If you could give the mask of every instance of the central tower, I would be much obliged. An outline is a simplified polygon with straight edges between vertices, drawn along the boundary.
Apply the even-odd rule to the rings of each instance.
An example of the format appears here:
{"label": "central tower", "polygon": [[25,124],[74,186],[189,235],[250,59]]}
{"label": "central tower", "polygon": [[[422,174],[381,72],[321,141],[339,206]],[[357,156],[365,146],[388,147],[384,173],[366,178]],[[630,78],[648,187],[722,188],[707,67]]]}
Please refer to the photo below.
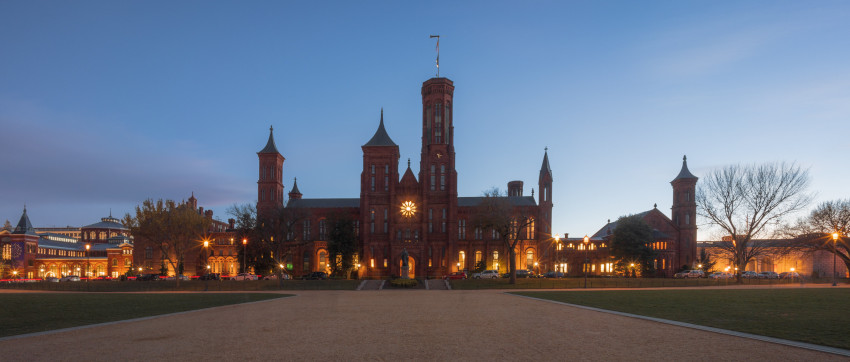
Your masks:
{"label": "central tower", "polygon": [[427,246],[427,259],[432,260],[440,260],[441,265],[434,265],[429,262],[429,267],[448,267],[444,264],[448,256],[454,254],[458,236],[457,227],[458,214],[457,209],[457,174],[455,168],[455,160],[453,116],[453,82],[446,78],[436,77],[424,82],[421,90],[423,107],[422,116],[422,143],[419,179],[422,204],[423,240]]}

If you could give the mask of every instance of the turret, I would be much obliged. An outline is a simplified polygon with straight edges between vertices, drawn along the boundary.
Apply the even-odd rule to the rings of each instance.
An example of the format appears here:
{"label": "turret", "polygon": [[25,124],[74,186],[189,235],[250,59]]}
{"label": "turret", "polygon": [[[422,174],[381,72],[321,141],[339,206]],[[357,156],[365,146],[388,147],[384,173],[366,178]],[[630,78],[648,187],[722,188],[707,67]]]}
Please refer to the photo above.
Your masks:
{"label": "turret", "polygon": [[269,138],[265,147],[257,153],[259,161],[257,210],[258,216],[268,215],[268,213],[283,206],[283,193],[284,187],[282,183],[282,166],[285,159],[277,150],[273,134],[273,127],[270,127],[270,131]]}
{"label": "turret", "polygon": [[686,155],[684,156],[681,169],[678,175],[671,182],[673,190],[673,203],[671,209],[673,223],[680,229],[679,252],[680,258],[678,267],[685,265],[689,267],[697,259],[696,250],[697,227],[696,220],[696,212],[695,189],[698,178],[691,173],[688,168]]}

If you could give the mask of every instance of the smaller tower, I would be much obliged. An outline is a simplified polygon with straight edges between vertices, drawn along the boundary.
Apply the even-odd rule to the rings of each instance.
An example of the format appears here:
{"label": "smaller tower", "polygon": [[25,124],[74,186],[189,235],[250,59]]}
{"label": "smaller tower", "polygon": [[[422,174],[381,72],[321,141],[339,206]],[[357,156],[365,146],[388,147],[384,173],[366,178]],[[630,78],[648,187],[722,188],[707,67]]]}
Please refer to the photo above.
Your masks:
{"label": "smaller tower", "polygon": [[696,242],[697,234],[696,215],[695,186],[698,180],[688,169],[686,156],[684,156],[681,170],[674,180],[671,181],[673,192],[673,203],[671,209],[672,213],[671,218],[680,231],[679,250],[679,265],[676,265],[677,268],[685,265],[689,267],[696,259]]}
{"label": "smaller tower", "polygon": [[297,178],[294,179],[294,184],[290,192],[288,193],[290,200],[297,200],[302,198],[302,195],[299,190],[297,186]]}
{"label": "smaller tower", "polygon": [[264,216],[277,209],[283,206],[283,193],[284,187],[282,183],[282,166],[285,159],[279,152],[276,147],[273,135],[273,127],[270,127],[270,134],[266,145],[262,150],[257,153],[259,161],[258,189],[257,210],[258,216]]}
{"label": "smaller tower", "polygon": [[551,232],[551,212],[553,207],[552,196],[552,189],[553,177],[548,158],[548,148],[544,148],[544,156],[539,175],[538,188],[539,186],[538,203],[540,209],[538,233],[542,233],[541,237],[546,238]]}
{"label": "smaller tower", "polygon": [[[188,204],[193,210],[197,210],[198,209],[197,204],[197,198],[194,197],[194,194],[193,191],[189,199],[188,200]],[[111,215],[111,210],[110,212],[110,217]]]}
{"label": "smaller tower", "polygon": [[522,196],[523,194],[523,181],[515,180],[517,181],[510,181],[507,186],[508,188],[508,196]]}

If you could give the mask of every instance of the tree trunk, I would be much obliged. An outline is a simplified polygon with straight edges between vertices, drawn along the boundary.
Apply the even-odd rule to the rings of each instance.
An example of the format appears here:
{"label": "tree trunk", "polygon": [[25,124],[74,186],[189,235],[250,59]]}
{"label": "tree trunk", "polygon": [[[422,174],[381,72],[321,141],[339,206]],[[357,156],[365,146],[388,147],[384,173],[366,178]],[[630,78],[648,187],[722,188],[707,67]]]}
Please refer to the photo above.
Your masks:
{"label": "tree trunk", "polygon": [[508,265],[509,263],[510,280],[509,284],[516,284],[517,280],[516,271],[516,253],[515,248],[511,247],[509,250],[509,257],[510,259]]}

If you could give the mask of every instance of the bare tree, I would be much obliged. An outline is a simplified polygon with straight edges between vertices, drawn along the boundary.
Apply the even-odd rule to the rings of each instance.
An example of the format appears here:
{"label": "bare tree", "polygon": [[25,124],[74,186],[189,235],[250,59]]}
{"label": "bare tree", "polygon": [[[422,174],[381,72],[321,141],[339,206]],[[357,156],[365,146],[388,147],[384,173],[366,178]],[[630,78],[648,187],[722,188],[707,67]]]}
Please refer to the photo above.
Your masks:
{"label": "bare tree", "polygon": [[[798,220],[796,224],[787,228],[788,232],[794,236],[792,245],[798,250],[805,252],[825,251],[836,255],[850,271],[850,240],[848,240],[848,232],[850,232],[850,199],[822,202],[807,216]],[[838,233],[838,239],[833,239],[832,233]]]}
{"label": "bare tree", "polygon": [[135,208],[136,217],[126,214],[123,221],[137,240],[159,246],[163,259],[174,269],[178,288],[180,281],[180,275],[183,271],[186,253],[192,249],[200,247],[200,238],[209,227],[209,220],[185,203],[178,204],[172,200],[156,200],[148,199]]}
{"label": "bare tree", "polygon": [[507,193],[501,193],[497,187],[484,192],[484,197],[476,208],[473,218],[474,224],[483,230],[492,229],[498,234],[508,252],[508,262],[510,277],[510,284],[516,284],[516,249],[527,229],[533,220],[532,212],[529,208],[512,204],[512,197],[507,196]]}
{"label": "bare tree", "polygon": [[803,209],[811,200],[811,195],[806,192],[809,182],[808,171],[794,164],[778,163],[770,163],[759,165],[730,165],[713,171],[700,183],[696,197],[700,216],[704,217],[709,225],[717,227],[731,237],[715,244],[726,253],[737,268],[737,281],[741,284],[741,273],[749,262],[759,256],[767,254],[775,244],[768,241],[754,239],[766,235],[780,225],[784,218]]}
{"label": "bare tree", "polygon": [[[228,209],[228,213],[236,218],[237,233],[240,238],[247,238],[252,241],[248,244],[254,255],[254,266],[274,270],[281,286],[284,270],[280,266],[285,264],[286,258],[292,255],[297,248],[309,242],[300,239],[296,229],[297,225],[307,217],[305,210],[294,206],[286,207],[279,207],[266,214],[258,217],[255,206],[246,204],[242,206],[234,205]],[[247,259],[247,254],[242,256]]]}

